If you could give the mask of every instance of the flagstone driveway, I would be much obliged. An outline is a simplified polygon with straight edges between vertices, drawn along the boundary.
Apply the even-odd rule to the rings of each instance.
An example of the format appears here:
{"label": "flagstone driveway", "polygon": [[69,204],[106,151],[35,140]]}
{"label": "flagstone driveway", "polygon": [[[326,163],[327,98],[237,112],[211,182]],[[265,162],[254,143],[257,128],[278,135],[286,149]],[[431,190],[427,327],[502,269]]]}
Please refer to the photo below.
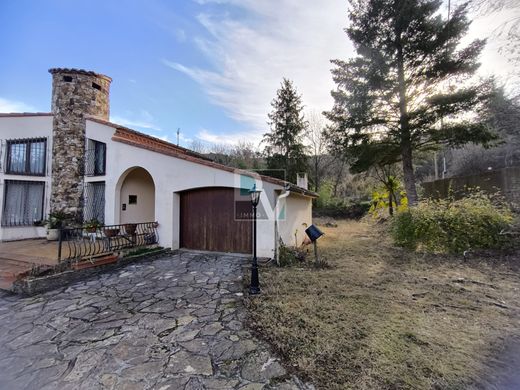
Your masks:
{"label": "flagstone driveway", "polygon": [[110,273],[102,274],[82,282],[34,297],[21,297],[0,292],[0,389],[240,389],[307,389],[297,378],[289,376],[263,343],[255,338],[244,328],[245,310],[242,304],[242,267],[246,259],[230,256],[190,253],[183,253],[134,264]]}

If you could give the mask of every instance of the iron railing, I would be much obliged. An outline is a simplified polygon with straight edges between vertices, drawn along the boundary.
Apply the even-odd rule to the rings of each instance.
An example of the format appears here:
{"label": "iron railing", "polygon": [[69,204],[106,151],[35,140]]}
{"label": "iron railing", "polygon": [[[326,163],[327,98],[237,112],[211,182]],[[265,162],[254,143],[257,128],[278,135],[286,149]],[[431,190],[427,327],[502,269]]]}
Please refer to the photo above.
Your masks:
{"label": "iron railing", "polygon": [[110,225],[94,228],[69,228],[61,229],[58,247],[58,260],[76,260],[97,257],[104,255],[108,255],[121,250],[132,248],[142,247],[158,243],[158,222],[147,222],[145,223],[133,223],[114,225]]}

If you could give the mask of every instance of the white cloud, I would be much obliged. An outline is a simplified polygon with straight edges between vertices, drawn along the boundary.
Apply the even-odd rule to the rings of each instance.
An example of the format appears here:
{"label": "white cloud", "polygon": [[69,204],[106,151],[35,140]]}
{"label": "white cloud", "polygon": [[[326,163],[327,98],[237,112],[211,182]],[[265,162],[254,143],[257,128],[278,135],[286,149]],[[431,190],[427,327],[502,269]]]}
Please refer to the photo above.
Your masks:
{"label": "white cloud", "polygon": [[209,34],[210,38],[196,37],[194,41],[200,51],[205,54],[213,66],[212,70],[193,67],[177,61],[163,60],[164,64],[188,76],[200,84],[214,103],[224,108],[230,117],[247,125],[259,135],[267,130],[267,114],[271,109],[270,104],[283,77],[293,80],[306,106],[320,111],[332,108],[330,90],[334,88],[330,72],[330,59],[348,57],[352,52],[351,46],[343,29],[347,22],[347,6],[345,0],[330,0],[326,2],[308,2],[304,5],[296,0],[261,1],[249,0],[195,0],[201,4],[213,3],[228,4],[243,8],[251,16],[239,20],[222,13],[203,13],[198,16],[198,21]]}
{"label": "white cloud", "polygon": [[[329,92],[335,88],[330,72],[330,59],[347,59],[354,54],[353,48],[344,30],[347,25],[347,2],[339,0],[304,2],[299,0],[193,0],[199,4],[232,5],[246,11],[248,17],[234,18],[226,8],[213,7],[198,16],[198,20],[210,37],[194,37],[193,40],[199,50],[207,57],[211,64],[210,68],[193,67],[181,61],[163,60],[164,64],[187,75],[201,85],[213,103],[224,108],[229,116],[260,134],[267,130],[267,114],[271,109],[270,104],[283,77],[291,79],[301,94],[306,108],[320,112],[331,108],[333,102]],[[496,45],[490,42],[484,53],[482,73],[487,73],[492,70],[505,74],[512,69],[502,55],[498,54]],[[500,25],[502,18],[479,18],[473,23],[470,33],[471,38],[487,36],[492,29]]]}
{"label": "white cloud", "polygon": [[244,141],[251,142],[255,144],[255,145],[259,143],[261,139],[261,135],[250,132],[242,132],[226,134],[216,134],[206,129],[202,129],[197,133],[196,138],[207,143],[219,145],[236,145]]}
{"label": "white cloud", "polygon": [[0,112],[6,113],[25,112],[35,112],[36,110],[31,106],[25,103],[4,98],[0,98]]}
{"label": "white cloud", "polygon": [[154,123],[154,118],[147,110],[142,110],[138,113],[127,112],[125,116],[111,115],[110,120],[115,123],[131,128],[134,128],[147,130],[162,131],[162,129]]}

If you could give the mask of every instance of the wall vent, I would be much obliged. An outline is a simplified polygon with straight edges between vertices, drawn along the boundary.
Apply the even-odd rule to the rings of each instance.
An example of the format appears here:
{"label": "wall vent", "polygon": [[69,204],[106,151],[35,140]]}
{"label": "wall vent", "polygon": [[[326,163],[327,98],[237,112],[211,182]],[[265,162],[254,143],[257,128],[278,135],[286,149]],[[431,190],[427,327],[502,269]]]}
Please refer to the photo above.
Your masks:
{"label": "wall vent", "polygon": [[63,76],[63,81],[66,82],[72,82],[72,77],[70,76]]}

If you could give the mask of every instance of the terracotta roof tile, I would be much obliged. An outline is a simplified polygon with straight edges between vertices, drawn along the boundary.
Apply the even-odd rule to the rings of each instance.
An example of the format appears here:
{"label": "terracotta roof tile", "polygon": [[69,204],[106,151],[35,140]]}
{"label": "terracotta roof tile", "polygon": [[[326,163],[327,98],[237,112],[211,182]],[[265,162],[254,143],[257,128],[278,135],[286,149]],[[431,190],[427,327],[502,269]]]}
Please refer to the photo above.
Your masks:
{"label": "terracotta roof tile", "polygon": [[48,70],[50,74],[61,73],[65,73],[80,74],[104,78],[111,82],[113,80],[109,76],[91,71],[86,70],[82,69],[72,68],[52,68]]}
{"label": "terracotta roof tile", "polygon": [[51,116],[54,114],[50,113],[38,112],[32,113],[24,112],[22,113],[0,113],[0,118],[3,117],[26,117],[45,116]]}

